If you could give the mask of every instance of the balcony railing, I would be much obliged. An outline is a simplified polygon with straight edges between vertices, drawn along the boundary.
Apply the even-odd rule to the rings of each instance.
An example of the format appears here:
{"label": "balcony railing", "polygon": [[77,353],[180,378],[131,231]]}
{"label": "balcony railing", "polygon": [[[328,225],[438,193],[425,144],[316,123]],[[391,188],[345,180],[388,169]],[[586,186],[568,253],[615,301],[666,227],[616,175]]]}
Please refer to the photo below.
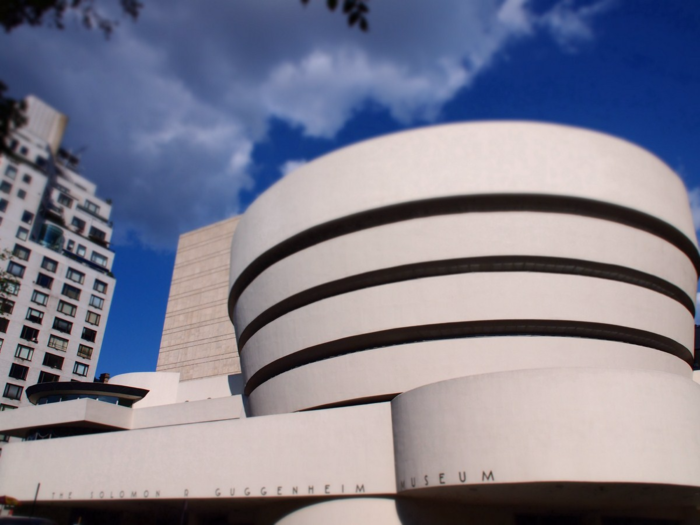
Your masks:
{"label": "balcony railing", "polygon": [[113,223],[107,219],[103,217],[97,213],[81,204],[77,204],[77,208],[86,213],[94,217],[108,225],[110,227],[112,227]]}

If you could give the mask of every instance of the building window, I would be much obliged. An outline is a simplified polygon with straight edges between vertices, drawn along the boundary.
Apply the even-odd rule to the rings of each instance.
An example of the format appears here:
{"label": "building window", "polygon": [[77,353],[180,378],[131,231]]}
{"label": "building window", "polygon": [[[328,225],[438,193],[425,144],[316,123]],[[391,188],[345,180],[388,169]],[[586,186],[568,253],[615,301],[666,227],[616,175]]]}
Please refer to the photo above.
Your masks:
{"label": "building window", "polygon": [[5,173],[5,177],[6,175],[9,179],[14,180],[16,179],[17,172],[17,168],[15,166],[9,165],[6,168]]}
{"label": "building window", "polygon": [[28,321],[39,324],[42,324],[44,313],[41,311],[32,308],[28,308],[26,318]]}
{"label": "building window", "polygon": [[79,376],[83,376],[83,377],[87,376],[88,372],[89,366],[79,362],[76,362],[74,365],[73,373]]}
{"label": "building window", "polygon": [[85,321],[89,324],[95,325],[98,326],[100,322],[100,315],[94,312],[88,311],[86,317]]}
{"label": "building window", "polygon": [[27,224],[31,225],[34,219],[34,214],[30,212],[25,210],[22,216],[21,221]]}
{"label": "building window", "polygon": [[68,240],[66,247],[66,250],[69,251],[73,251],[75,247],[75,241],[71,240]]}
{"label": "building window", "polygon": [[68,208],[72,208],[73,203],[73,199],[67,196],[62,193],[59,193],[58,198],[58,203]]}
{"label": "building window", "polygon": [[22,189],[19,189],[17,193],[17,197],[23,200],[26,198],[26,191]]}
{"label": "building window", "polygon": [[48,295],[38,291],[34,291],[31,300],[33,302],[40,305],[46,305],[48,300]]}
{"label": "building window", "polygon": [[54,279],[51,277],[47,275],[42,273],[38,273],[37,278],[35,282],[37,285],[51,290]]}
{"label": "building window", "polygon": [[77,247],[76,254],[81,257],[85,257],[86,253],[86,247],[82,245],[79,244]]}
{"label": "building window", "polygon": [[46,158],[41,156],[37,156],[35,159],[35,164],[42,170],[46,168],[47,164],[47,160]]}
{"label": "building window", "polygon": [[39,376],[39,378],[36,384],[43,383],[58,382],[61,378],[57,375],[42,371]]}
{"label": "building window", "polygon": [[103,267],[107,266],[108,261],[107,257],[104,256],[96,252],[93,252],[91,258],[92,262],[99,265]]}
{"label": "building window", "polygon": [[53,354],[49,353],[45,353],[42,365],[52,368],[61,370],[64,362],[64,358],[60,356]]}
{"label": "building window", "polygon": [[[0,332],[5,333],[7,332],[7,329],[9,325],[9,320],[4,318],[0,318]],[[0,347],[1,349],[1,345],[0,343]]]}
{"label": "building window", "polygon": [[33,356],[34,349],[30,347],[22,345],[18,345],[15,354],[15,358],[22,359],[22,360],[31,361]]}
{"label": "building window", "polygon": [[0,212],[5,212],[9,203],[10,202],[5,199],[0,199]]}
{"label": "building window", "polygon": [[15,282],[5,281],[7,282],[2,283],[2,286],[4,293],[17,296],[20,289],[20,284]]}
{"label": "building window", "polygon": [[50,272],[55,273],[57,269],[58,264],[57,261],[51,259],[47,257],[44,257],[42,261],[41,267],[46,270]]}
{"label": "building window", "polygon": [[23,182],[27,184],[31,184],[32,179],[30,175],[26,174],[24,174],[22,180]]}
{"label": "building window", "polygon": [[80,284],[82,284],[84,281],[85,274],[76,270],[72,268],[68,268],[66,275],[68,279]]}
{"label": "building window", "polygon": [[83,232],[86,226],[86,222],[83,220],[77,217],[73,217],[71,224],[72,224],[79,233]]}
{"label": "building window", "polygon": [[25,266],[19,264],[14,262],[15,261],[10,261],[7,268],[7,272],[14,276],[19,278],[23,278],[26,268]]}
{"label": "building window", "polygon": [[86,200],[84,206],[86,210],[93,214],[99,214],[100,207],[90,201]]}
{"label": "building window", "polygon": [[97,280],[95,280],[93,288],[97,292],[105,294],[107,291],[107,283]]}
{"label": "building window", "polygon": [[17,364],[18,363],[12,363],[9,373],[9,377],[20,380],[26,380],[27,374],[29,370],[29,367]]}
{"label": "building window", "polygon": [[0,183],[0,192],[2,192],[7,194],[11,193],[12,185],[8,182],[4,180]]}
{"label": "building window", "polygon": [[80,343],[79,348],[77,353],[78,357],[84,358],[90,360],[94,349],[86,345],[81,344]]}
{"label": "building window", "polygon": [[50,335],[50,337],[47,346],[62,351],[66,351],[68,346],[69,342],[68,340],[54,335]]}
{"label": "building window", "polygon": [[64,284],[62,294],[74,300],[79,300],[81,292],[79,288],[72,286],[68,284]]}
{"label": "building window", "polygon": [[14,276],[19,278],[23,278],[26,268],[25,266],[19,264],[14,262],[15,261],[10,261],[7,268],[7,272]]}
{"label": "building window", "polygon": [[0,412],[5,411],[14,410],[18,408],[18,407],[10,405],[4,404],[5,403],[0,403]]}
{"label": "building window", "polygon": [[86,328],[83,328],[82,336],[80,337],[85,340],[89,342],[95,342],[97,334],[98,333],[94,330]]}
{"label": "building window", "polygon": [[5,387],[3,397],[14,400],[20,400],[23,392],[23,387],[18,385],[10,384],[12,383],[7,383]]}
{"label": "building window", "polygon": [[14,302],[5,298],[0,298],[0,313],[3,314],[8,314],[6,315],[12,314],[15,304]]}
{"label": "building window", "polygon": [[63,319],[56,317],[54,319],[53,328],[61,332],[65,333],[70,334],[72,330],[73,323]]}
{"label": "building window", "polygon": [[13,251],[13,256],[21,260],[27,261],[29,258],[32,251],[22,245],[15,244]]}
{"label": "building window", "polygon": [[27,240],[30,231],[23,227],[19,227],[15,236],[21,240]]}
{"label": "building window", "polygon": [[19,151],[21,155],[26,156],[27,156],[29,150],[28,149],[26,146],[21,146]]}
{"label": "building window", "polygon": [[104,301],[104,299],[94,295],[91,295],[89,303],[92,307],[99,309],[103,309]]}
{"label": "building window", "polygon": [[58,304],[57,310],[62,313],[71,317],[75,317],[76,312],[77,308],[76,306],[70,303],[61,300]]}
{"label": "building window", "polygon": [[20,338],[24,339],[28,341],[36,343],[38,340],[39,330],[28,326],[24,325],[20,334]]}
{"label": "building window", "polygon": [[106,233],[103,231],[91,226],[91,227],[89,231],[89,237],[100,242],[104,242],[106,238]]}

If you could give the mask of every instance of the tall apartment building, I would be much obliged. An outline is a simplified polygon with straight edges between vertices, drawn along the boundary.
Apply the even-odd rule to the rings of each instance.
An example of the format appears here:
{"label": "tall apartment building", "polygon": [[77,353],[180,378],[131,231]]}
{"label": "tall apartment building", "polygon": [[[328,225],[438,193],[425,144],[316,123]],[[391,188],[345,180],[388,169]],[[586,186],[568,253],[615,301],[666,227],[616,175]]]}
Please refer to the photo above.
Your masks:
{"label": "tall apartment building", "polygon": [[7,286],[1,302],[3,315],[0,321],[0,409],[5,410],[29,404],[24,393],[25,388],[36,383],[64,381],[93,381],[115,283],[111,270],[114,254],[109,248],[112,231],[110,203],[96,196],[96,185],[78,173],[78,158],[59,148],[68,118],[31,95],[27,100],[28,124],[14,133],[9,143],[14,155],[0,157],[0,248],[8,257],[0,265],[6,277],[15,281]]}

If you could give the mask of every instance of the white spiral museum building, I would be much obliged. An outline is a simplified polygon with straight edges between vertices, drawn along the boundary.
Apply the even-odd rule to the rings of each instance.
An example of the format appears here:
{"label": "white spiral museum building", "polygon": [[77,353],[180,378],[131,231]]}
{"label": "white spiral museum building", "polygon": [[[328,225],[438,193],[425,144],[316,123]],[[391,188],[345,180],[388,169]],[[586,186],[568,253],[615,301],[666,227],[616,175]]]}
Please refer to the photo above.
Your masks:
{"label": "white spiral museum building", "polygon": [[[700,505],[700,386],[693,380],[695,299],[700,259],[687,194],[681,179],[655,156],[625,141],[590,131],[547,124],[499,122],[451,125],[415,130],[360,143],[311,162],[282,179],[249,207],[234,232],[227,308],[236,332],[242,377],[223,375],[181,382],[177,371],[117,376],[108,385],[114,396],[131,396],[131,406],[106,405],[95,398],[26,408],[0,415],[0,432],[24,438],[59,427],[92,429],[57,439],[19,441],[5,446],[0,464],[0,493],[36,502],[42,511],[98,523],[100,512],[123,513],[132,523],[171,513],[195,523],[363,524],[376,523],[695,523]],[[35,397],[57,395],[51,386],[39,385]]]}

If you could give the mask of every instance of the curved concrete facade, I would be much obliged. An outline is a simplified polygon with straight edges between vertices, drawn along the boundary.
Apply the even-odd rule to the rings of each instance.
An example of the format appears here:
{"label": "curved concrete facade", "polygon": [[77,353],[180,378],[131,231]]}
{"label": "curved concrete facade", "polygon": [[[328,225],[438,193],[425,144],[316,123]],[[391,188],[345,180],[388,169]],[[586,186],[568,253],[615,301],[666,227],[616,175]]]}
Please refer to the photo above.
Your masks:
{"label": "curved concrete facade", "polygon": [[700,260],[685,191],[681,180],[656,157],[633,145],[605,135],[567,127],[516,122],[465,124],[423,129],[372,140],[341,150],[302,167],[261,196],[242,217],[232,247],[229,311],[235,326],[252,415],[265,415],[384,399],[441,380],[492,372],[561,366],[638,368],[689,373],[693,355],[695,295]]}
{"label": "curved concrete facade", "polygon": [[412,131],[365,142],[316,160],[287,176],[257,200],[240,220],[232,244],[228,309],[235,328],[243,373],[185,381],[176,373],[124,374],[111,382],[150,391],[134,406],[113,406],[96,399],[71,400],[0,413],[0,433],[16,437],[55,435],[60,438],[4,444],[0,469],[0,492],[32,503],[31,510],[74,508],[70,523],[105,523],[118,511],[123,523],[388,524],[656,524],[699,523],[700,511],[700,372],[693,372],[695,295],[700,259],[687,197],[680,179],[654,156],[617,138],[561,126],[507,122],[454,125]]}
{"label": "curved concrete facade", "polygon": [[[571,215],[524,212],[499,213],[495,212],[442,216],[399,222],[341,236],[286,257],[267,269],[245,289],[240,300],[241,306],[236,309],[236,326],[242,331],[246,330],[251,321],[276,304],[306,290],[355,275],[424,262],[495,256],[521,256],[566,258],[591,261],[618,266],[657,276],[682,289],[690,299],[694,297],[697,285],[696,271],[688,257],[671,244],[649,233],[625,225]],[[397,239],[421,239],[421,242],[396,242]],[[315,272],[305,271],[312,266]]]}
{"label": "curved concrete facade", "polygon": [[[452,339],[381,348],[365,353],[353,353],[295,368],[271,379],[252,392],[249,399],[251,408],[258,414],[284,413],[361,401],[366,398],[368,389],[372,389],[373,395],[388,400],[399,393],[444,380],[502,371],[568,367],[579,368],[641,369],[667,372],[688,379],[691,371],[687,364],[674,356],[655,350],[628,344],[609,341],[550,337],[512,337],[504,344],[503,338],[492,337],[469,340]],[[298,387],[307,384],[315,385],[313,389]],[[354,370],[354,375],[348,374],[347,370]]]}
{"label": "curved concrete facade", "polygon": [[387,498],[354,498],[329,501],[308,506],[289,514],[277,522],[277,525],[303,525],[311,523],[332,523],[336,525],[353,525],[362,524],[369,525],[373,524],[382,525],[402,525],[397,512],[395,500]]}
{"label": "curved concrete facade", "polygon": [[431,487],[459,487],[468,494],[472,485],[482,485],[484,481],[505,486],[513,483],[517,492],[517,484],[554,482],[659,484],[700,487],[700,444],[697,439],[700,419],[697,403],[700,398],[700,385],[676,375],[642,370],[566,369],[549,369],[511,372],[462,378],[429,385],[400,396],[392,403],[397,473],[399,491],[418,491]]}

